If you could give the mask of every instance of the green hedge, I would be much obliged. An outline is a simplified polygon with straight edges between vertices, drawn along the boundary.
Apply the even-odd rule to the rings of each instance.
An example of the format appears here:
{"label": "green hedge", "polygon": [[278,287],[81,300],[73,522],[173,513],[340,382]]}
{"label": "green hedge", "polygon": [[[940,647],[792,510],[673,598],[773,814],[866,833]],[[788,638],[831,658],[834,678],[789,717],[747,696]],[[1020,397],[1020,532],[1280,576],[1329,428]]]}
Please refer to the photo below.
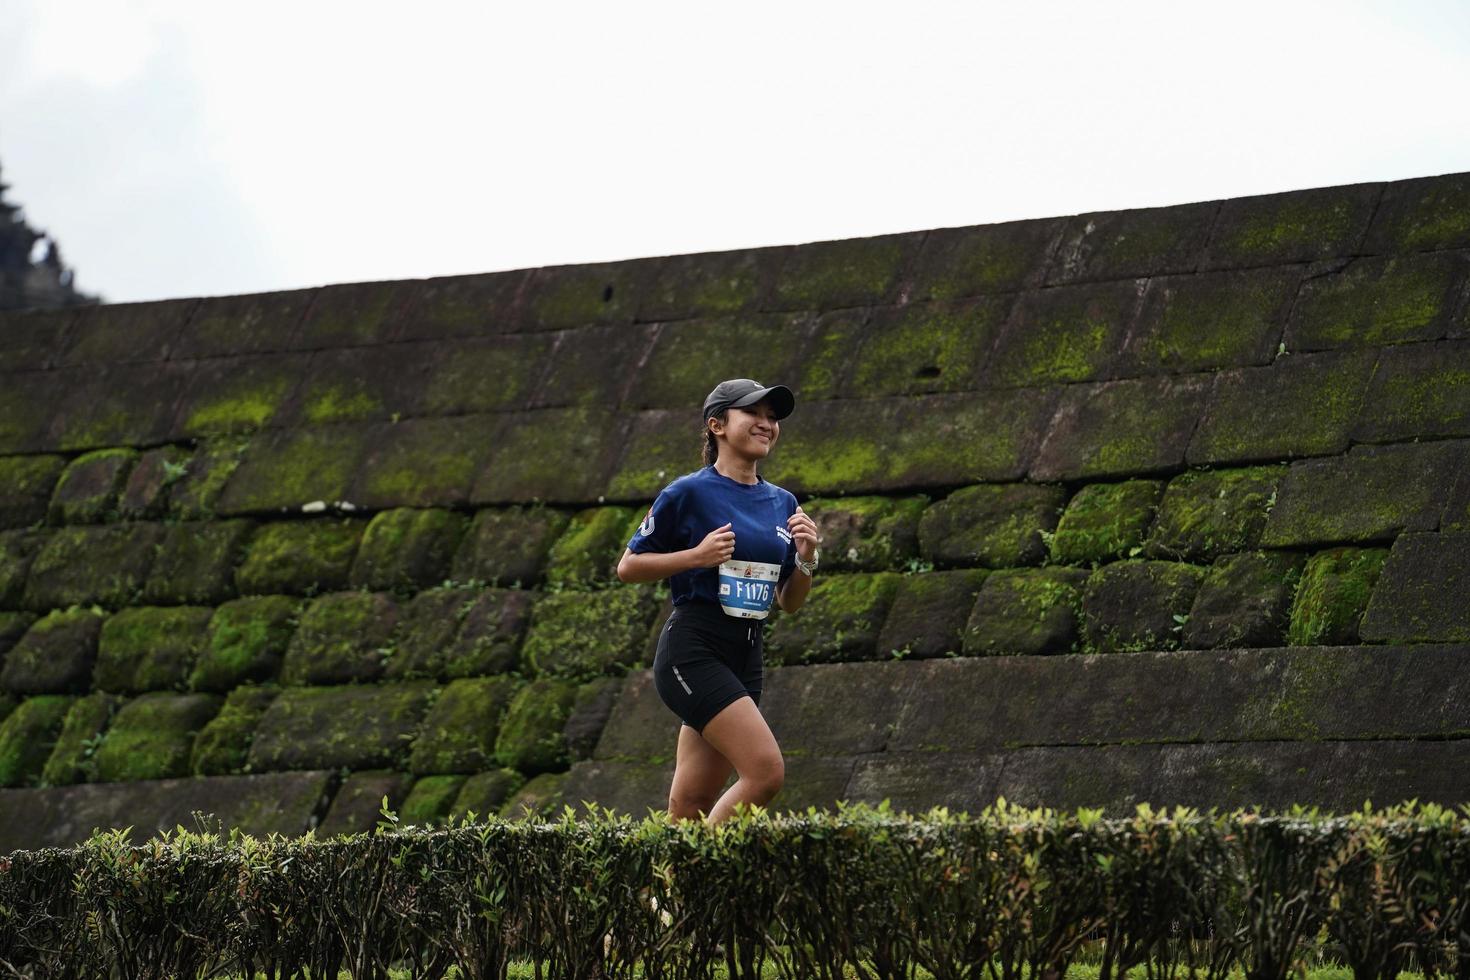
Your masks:
{"label": "green hedge", "polygon": [[786,815],[746,814],[718,828],[568,811],[560,822],[474,820],[439,831],[397,826],[391,813],[374,833],[325,840],[177,833],[132,846],[125,831],[99,834],[78,848],[17,852],[0,860],[0,959],[19,975],[161,977],[252,970],[271,976],[383,977],[390,964],[420,977],[503,977],[511,959],[533,959],[552,977],[708,978],[719,961],[733,977],[772,972],[783,977],[912,977],[920,967],[936,977],[1000,980],[1062,976],[1080,956],[1099,963],[1099,980],[1112,980],[1143,964],[1151,977],[1222,977],[1238,968],[1253,980],[1285,979],[1311,958],[1336,957],[1359,978],[1395,976],[1401,968],[1465,977],[1470,965],[1470,817],[1428,805],[1347,814],[1156,813],[1143,806],[1130,819],[1016,809],[1003,803],[972,817],[939,809],[914,817],[861,806]]}

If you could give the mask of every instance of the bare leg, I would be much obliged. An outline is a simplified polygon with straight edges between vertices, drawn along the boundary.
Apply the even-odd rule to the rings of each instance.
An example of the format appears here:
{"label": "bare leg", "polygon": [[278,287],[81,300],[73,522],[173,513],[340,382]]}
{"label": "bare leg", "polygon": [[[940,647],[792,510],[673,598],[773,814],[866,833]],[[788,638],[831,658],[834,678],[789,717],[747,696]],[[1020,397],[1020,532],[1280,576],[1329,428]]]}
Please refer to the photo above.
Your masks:
{"label": "bare leg", "polygon": [[669,797],[669,815],[676,820],[699,819],[712,809],[733,768],[730,762],[693,729],[686,725],[680,726],[676,754],[676,766]]}
{"label": "bare leg", "polygon": [[780,791],[784,781],[784,762],[774,737],[754,701],[748,695],[733,702],[708,722],[699,737],[732,764],[739,778],[717,801],[707,817],[707,823],[715,824],[727,819],[739,804],[746,803],[764,806]]}

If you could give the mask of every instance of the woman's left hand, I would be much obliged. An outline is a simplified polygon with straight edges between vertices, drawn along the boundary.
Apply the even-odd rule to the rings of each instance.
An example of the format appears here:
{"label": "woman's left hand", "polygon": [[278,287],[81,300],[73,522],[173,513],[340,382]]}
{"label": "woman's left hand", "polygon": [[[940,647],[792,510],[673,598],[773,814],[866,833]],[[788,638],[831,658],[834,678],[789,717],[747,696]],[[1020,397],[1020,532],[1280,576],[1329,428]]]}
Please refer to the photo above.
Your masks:
{"label": "woman's left hand", "polygon": [[798,505],[795,512],[788,519],[788,529],[795,540],[799,557],[804,561],[811,561],[816,554],[820,541],[816,525],[812,518]]}

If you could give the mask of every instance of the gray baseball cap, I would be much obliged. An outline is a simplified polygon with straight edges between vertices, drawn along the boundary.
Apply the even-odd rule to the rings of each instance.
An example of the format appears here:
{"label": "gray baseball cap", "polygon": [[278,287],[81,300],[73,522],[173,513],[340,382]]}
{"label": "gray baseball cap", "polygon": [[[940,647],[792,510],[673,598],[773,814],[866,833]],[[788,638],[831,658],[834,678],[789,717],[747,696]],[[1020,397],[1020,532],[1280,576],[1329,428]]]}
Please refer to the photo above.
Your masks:
{"label": "gray baseball cap", "polygon": [[747,407],[769,396],[776,419],[786,418],[794,408],[794,394],[785,385],[763,386],[758,382],[750,379],[730,379],[719,383],[707,396],[704,402],[702,418],[707,419],[730,407],[738,408]]}

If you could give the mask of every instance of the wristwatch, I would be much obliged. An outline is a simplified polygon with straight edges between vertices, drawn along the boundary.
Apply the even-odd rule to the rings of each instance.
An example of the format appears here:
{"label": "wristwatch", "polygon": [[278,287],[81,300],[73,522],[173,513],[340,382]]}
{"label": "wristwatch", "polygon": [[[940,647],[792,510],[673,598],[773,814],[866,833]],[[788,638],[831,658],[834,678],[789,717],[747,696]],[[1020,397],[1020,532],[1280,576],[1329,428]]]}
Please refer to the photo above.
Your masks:
{"label": "wristwatch", "polygon": [[798,554],[795,559],[795,566],[810,578],[818,566],[820,555],[819,549],[814,552],[814,558],[809,562],[802,560]]}

